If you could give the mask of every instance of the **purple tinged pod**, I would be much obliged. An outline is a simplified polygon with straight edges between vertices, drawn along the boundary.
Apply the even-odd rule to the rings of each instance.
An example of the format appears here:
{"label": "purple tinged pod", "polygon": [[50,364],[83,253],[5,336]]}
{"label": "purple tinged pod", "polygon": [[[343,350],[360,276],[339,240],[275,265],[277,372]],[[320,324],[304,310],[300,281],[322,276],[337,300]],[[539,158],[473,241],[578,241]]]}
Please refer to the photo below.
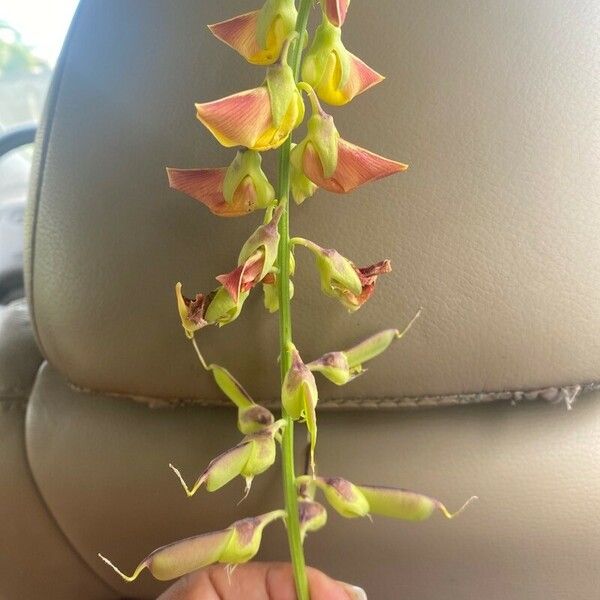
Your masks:
{"label": "purple tinged pod", "polygon": [[318,372],[337,385],[344,385],[365,371],[363,364],[382,353],[396,340],[402,338],[421,314],[420,308],[404,330],[388,329],[377,333],[349,349],[344,351],[330,352],[307,364],[308,368],[314,372]]}
{"label": "purple tinged pod", "polygon": [[315,449],[317,438],[317,428],[316,407],[318,400],[318,392],[316,382],[313,375],[303,362],[295,346],[291,344],[290,353],[291,351],[292,364],[285,377],[282,386],[282,404],[286,412],[293,420],[305,420],[310,438],[310,458],[311,468],[314,473],[315,466]]}
{"label": "purple tinged pod", "polygon": [[314,532],[319,530],[325,526],[327,521],[327,512],[324,506],[317,502],[306,498],[298,498],[298,505],[301,538],[303,542],[308,532]]}
{"label": "purple tinged pod", "polygon": [[224,530],[198,535],[166,545],[155,550],[142,560],[130,576],[124,574],[110,561],[101,554],[97,555],[128,583],[135,580],[146,567],[156,579],[163,581],[174,579],[217,562],[232,565],[246,562],[255,556],[259,549],[264,528],[274,521],[285,517],[285,511],[277,510],[262,515],[237,521]]}
{"label": "purple tinged pod", "polygon": [[216,491],[238,476],[244,477],[246,484],[244,498],[248,495],[254,477],[264,472],[272,466],[276,457],[276,446],[275,442],[280,430],[285,426],[285,420],[280,419],[268,427],[264,428],[256,433],[248,435],[237,445],[230,449],[225,451],[213,459],[191,487],[189,487],[178,469],[170,463],[169,466],[177,476],[188,497],[192,497],[203,484],[209,492]]}

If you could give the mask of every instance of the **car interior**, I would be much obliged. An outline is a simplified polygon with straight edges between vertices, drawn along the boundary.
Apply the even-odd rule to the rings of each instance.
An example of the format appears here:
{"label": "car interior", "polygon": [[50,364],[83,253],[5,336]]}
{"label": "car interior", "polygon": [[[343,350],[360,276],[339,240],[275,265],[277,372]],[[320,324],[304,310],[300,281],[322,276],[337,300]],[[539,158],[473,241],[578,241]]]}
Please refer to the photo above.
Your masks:
{"label": "car interior", "polygon": [[[422,491],[457,509],[472,494],[480,498],[456,519],[433,518],[424,523],[330,517],[325,529],[306,538],[307,563],[366,590],[370,600],[594,600],[600,587],[600,475],[600,250],[599,3],[586,0],[353,1],[344,28],[344,42],[387,77],[382,84],[333,115],[344,137],[410,164],[405,174],[373,183],[347,198],[325,192],[291,209],[295,236],[307,233],[368,263],[388,254],[394,267],[368,304],[352,317],[319,295],[319,283],[309,255],[298,253],[293,320],[296,343],[307,357],[356,342],[385,325],[402,328],[422,306],[422,314],[402,340],[347,386],[320,385],[318,471]],[[258,218],[218,219],[169,187],[165,167],[221,166],[229,155],[194,118],[194,104],[252,87],[260,76],[210,34],[205,25],[257,8],[258,1],[79,0],[52,73],[41,113],[0,126],[0,598],[8,600],[155,599],[170,585],[143,574],[133,583],[122,582],[97,556],[102,552],[130,571],[152,548],[273,509],[283,498],[278,465],[256,479],[245,501],[241,482],[188,499],[174,480],[170,462],[190,476],[237,440],[234,410],[198,361],[181,331],[173,291],[176,281],[202,290],[227,268]],[[255,399],[275,411],[279,403],[277,316],[266,315],[260,298],[249,299],[240,318],[223,330],[209,327],[196,336],[208,359],[231,367]],[[258,561],[289,561],[284,527],[265,534]],[[265,155],[265,170],[277,170],[272,153]],[[303,456],[305,439],[296,435],[297,457]],[[9,74],[2,74],[0,88],[12,86]]]}

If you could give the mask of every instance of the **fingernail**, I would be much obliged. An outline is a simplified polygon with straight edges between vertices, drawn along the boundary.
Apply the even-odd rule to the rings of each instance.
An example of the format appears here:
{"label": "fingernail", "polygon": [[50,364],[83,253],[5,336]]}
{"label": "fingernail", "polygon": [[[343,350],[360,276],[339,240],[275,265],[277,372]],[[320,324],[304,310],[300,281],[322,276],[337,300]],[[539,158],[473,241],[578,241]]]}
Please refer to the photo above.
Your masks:
{"label": "fingernail", "polygon": [[367,600],[367,595],[365,591],[360,587],[344,583],[343,585],[351,600]]}

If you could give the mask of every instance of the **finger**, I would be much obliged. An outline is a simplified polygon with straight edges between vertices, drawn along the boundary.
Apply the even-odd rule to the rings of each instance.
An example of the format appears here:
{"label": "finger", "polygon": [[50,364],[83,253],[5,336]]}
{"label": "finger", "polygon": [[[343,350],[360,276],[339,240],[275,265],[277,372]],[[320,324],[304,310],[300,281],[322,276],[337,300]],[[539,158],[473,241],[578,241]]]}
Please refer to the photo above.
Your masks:
{"label": "finger", "polygon": [[[261,563],[257,562],[240,566],[229,577],[224,566],[220,565],[198,571],[182,578],[162,595],[158,600],[238,600],[242,597],[246,600],[297,600],[292,569],[288,563]],[[366,594],[360,589],[334,580],[316,569],[307,568],[311,600],[366,600]]]}

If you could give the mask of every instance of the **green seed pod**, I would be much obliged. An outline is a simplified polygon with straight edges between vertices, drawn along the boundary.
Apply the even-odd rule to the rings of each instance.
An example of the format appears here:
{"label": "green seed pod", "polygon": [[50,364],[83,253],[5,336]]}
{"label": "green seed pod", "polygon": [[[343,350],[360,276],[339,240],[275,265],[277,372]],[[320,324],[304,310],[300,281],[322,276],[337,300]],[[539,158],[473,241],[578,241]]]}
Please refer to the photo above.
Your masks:
{"label": "green seed pod", "polygon": [[232,203],[236,192],[242,183],[249,180],[252,185],[256,202],[255,204],[257,208],[266,208],[274,203],[275,193],[273,189],[261,167],[262,159],[261,154],[253,150],[246,149],[238,152],[227,170],[223,182],[223,196],[228,204]]}
{"label": "green seed pod", "polygon": [[428,519],[438,509],[447,519],[452,519],[465,509],[468,504],[478,498],[473,496],[456,512],[450,513],[444,504],[438,500],[430,497],[403,489],[380,486],[356,486],[368,501],[370,513],[408,521],[422,521]]}
{"label": "green seed pod", "polygon": [[282,387],[282,404],[286,412],[293,420],[304,419],[310,436],[310,460],[313,473],[315,465],[314,455],[317,437],[317,423],[315,410],[318,400],[318,392],[315,380],[313,375],[303,362],[295,346],[292,344],[290,349],[292,360],[292,364],[284,379]]}
{"label": "green seed pod", "polygon": [[314,479],[307,476],[302,476],[297,478],[296,482],[298,486],[309,484],[314,485],[323,492],[328,502],[338,513],[344,517],[349,518],[363,517],[369,514],[369,505],[367,500],[358,487],[346,480],[338,477],[330,478],[315,477]]}
{"label": "green seed pod", "polygon": [[249,493],[253,479],[257,475],[261,474],[273,465],[276,457],[275,438],[281,428],[285,426],[285,421],[280,419],[267,428],[244,438],[241,443],[219,455],[211,461],[206,469],[197,479],[191,488],[187,484],[178,469],[171,464],[169,466],[177,476],[188,497],[193,496],[204,483],[208,492],[216,491],[238,476],[242,477],[246,480],[245,497]]}
{"label": "green seed pod", "polygon": [[317,531],[325,526],[327,521],[327,510],[319,503],[309,499],[299,498],[298,501],[298,506],[301,538],[303,542],[307,533]]}
{"label": "green seed pod", "polygon": [[270,523],[285,516],[285,511],[278,510],[252,518],[245,519],[235,522],[226,529],[192,537],[166,545],[152,552],[138,565],[131,576],[125,575],[110,561],[100,554],[98,556],[126,581],[130,582],[136,579],[143,569],[147,568],[156,579],[163,581],[172,580],[199,569],[218,562],[230,565],[246,562],[255,556],[259,548],[264,528]]}
{"label": "green seed pod", "polygon": [[402,332],[396,329],[387,329],[372,336],[348,350],[328,353],[306,365],[312,372],[318,372],[337,385],[342,385],[350,381],[364,372],[363,363],[374,358],[385,351],[394,340],[402,338],[422,312],[419,310]]}

